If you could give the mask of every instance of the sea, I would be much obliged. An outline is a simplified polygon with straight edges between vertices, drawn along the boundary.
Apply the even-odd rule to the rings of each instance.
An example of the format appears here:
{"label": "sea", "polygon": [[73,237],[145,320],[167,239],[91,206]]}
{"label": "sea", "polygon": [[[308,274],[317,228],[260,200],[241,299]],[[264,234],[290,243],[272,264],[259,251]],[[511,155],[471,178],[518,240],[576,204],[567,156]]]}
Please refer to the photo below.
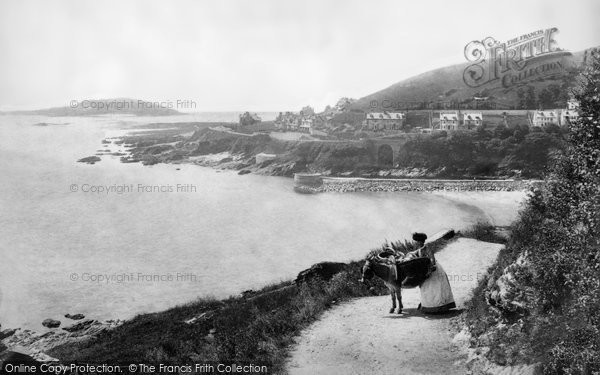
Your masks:
{"label": "sea", "polygon": [[[383,192],[300,194],[294,192],[292,178],[245,175],[188,164],[160,164],[148,166],[121,163],[118,156],[105,155],[95,164],[77,163],[78,159],[93,155],[104,146],[102,139],[123,135],[142,125],[157,122],[236,121],[238,113],[209,113],[153,118],[116,115],[89,117],[51,117],[20,115],[0,115],[0,322],[2,328],[19,327],[43,331],[41,323],[45,318],[61,319],[66,314],[81,313],[92,319],[127,319],[139,314],[159,311],[207,297],[222,298],[292,278],[316,262],[357,260],[387,240],[405,240],[415,231],[433,233],[446,228],[464,229],[479,221],[497,218],[505,225],[516,217],[523,193],[503,193],[501,200],[487,193],[467,199],[457,199],[441,194],[410,192],[389,193]],[[112,152],[125,152],[123,145],[107,145]]]}

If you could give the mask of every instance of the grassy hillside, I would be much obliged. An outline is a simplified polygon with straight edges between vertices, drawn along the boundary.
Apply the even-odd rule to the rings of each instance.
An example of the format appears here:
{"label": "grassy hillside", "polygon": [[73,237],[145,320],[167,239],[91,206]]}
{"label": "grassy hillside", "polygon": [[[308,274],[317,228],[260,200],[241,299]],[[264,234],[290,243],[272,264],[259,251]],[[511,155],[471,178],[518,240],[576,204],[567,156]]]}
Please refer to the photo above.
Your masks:
{"label": "grassy hillside", "polygon": [[[447,106],[454,108],[467,108],[476,106],[473,97],[489,97],[489,103],[497,103],[497,108],[508,109],[536,109],[540,107],[564,107],[568,89],[575,85],[575,77],[579,74],[584,56],[584,51],[558,57],[542,57],[531,63],[532,66],[540,66],[558,60],[562,65],[562,69],[550,70],[544,74],[535,76],[515,83],[505,88],[500,80],[490,82],[479,87],[469,87],[463,80],[463,73],[470,64],[464,63],[433,70],[402,81],[360,99],[349,107],[350,112],[376,111],[412,108],[416,109],[430,106],[435,109]],[[485,108],[486,103],[479,103],[480,108]]]}

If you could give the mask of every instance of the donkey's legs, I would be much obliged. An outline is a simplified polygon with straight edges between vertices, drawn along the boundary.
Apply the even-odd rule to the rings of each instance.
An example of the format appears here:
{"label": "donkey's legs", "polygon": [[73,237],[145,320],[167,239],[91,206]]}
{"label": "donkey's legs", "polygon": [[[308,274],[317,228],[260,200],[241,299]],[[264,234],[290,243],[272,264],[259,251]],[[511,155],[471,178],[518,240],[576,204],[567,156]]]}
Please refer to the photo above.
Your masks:
{"label": "donkey's legs", "polygon": [[403,309],[402,298],[402,293],[400,288],[399,287],[396,291],[396,295],[398,300],[398,309],[397,313],[400,314],[401,314]]}
{"label": "donkey's legs", "polygon": [[395,295],[396,291],[395,292],[394,288],[390,288],[390,292],[392,303],[392,307],[389,312],[390,313],[394,313],[394,311],[396,308],[396,299]]}

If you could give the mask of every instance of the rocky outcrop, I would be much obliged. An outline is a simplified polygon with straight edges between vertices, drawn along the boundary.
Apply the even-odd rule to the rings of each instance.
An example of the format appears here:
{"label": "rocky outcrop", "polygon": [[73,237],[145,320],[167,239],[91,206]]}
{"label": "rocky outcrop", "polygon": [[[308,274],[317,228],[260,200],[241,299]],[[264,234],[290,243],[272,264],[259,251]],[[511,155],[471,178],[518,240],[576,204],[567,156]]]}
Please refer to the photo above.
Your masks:
{"label": "rocky outcrop", "polygon": [[[465,354],[466,358],[465,363],[469,371],[468,374],[479,375],[542,375],[542,364],[538,362],[530,364],[520,364],[508,363],[506,356],[498,359],[498,354],[494,356],[493,360],[488,359],[490,348],[489,346],[474,345],[474,339],[466,328],[454,336],[453,343]],[[481,337],[479,341],[481,345]]]}
{"label": "rocky outcrop", "polygon": [[527,254],[521,254],[515,261],[504,269],[501,276],[496,279],[490,278],[485,294],[486,300],[489,305],[497,309],[502,313],[512,315],[512,314],[525,315],[531,307],[532,289],[519,282],[519,275],[530,273],[530,265],[527,259]]}
{"label": "rocky outcrop", "polygon": [[84,318],[86,317],[82,314],[75,314],[73,315],[69,314],[65,314],[64,317],[73,320],[80,320]]}
{"label": "rocky outcrop", "polygon": [[43,326],[49,328],[56,328],[60,326],[61,324],[61,322],[57,320],[51,319],[45,319],[42,323]]}
{"label": "rocky outcrop", "polygon": [[[523,340],[523,333],[531,329],[527,320],[534,309],[533,290],[523,282],[532,271],[527,252],[523,252],[514,261],[489,278],[482,293],[485,298],[482,302],[490,307],[488,315],[484,317],[478,316],[476,321],[472,320],[464,326],[463,332],[457,336],[455,340],[460,340],[461,335],[468,346],[469,358],[468,364],[475,374],[539,374],[541,370],[540,364],[523,364],[533,357],[529,344]],[[478,322],[484,322],[480,326]]]}
{"label": "rocky outcrop", "polygon": [[78,160],[77,161],[77,162],[90,164],[94,164],[97,162],[101,161],[101,158],[97,156],[90,156],[88,157],[82,158]]}
{"label": "rocky outcrop", "polygon": [[113,329],[121,325],[124,321],[116,320],[99,321],[88,319],[63,328],[62,330],[53,330],[41,333],[26,329],[20,329],[4,330],[9,335],[4,335],[0,348],[4,345],[4,351],[18,350],[27,354],[36,360],[44,362],[56,360],[45,353],[55,347],[66,343],[86,341],[94,338],[102,332]]}
{"label": "rocky outcrop", "polygon": [[7,329],[0,332],[0,340],[2,340],[13,335],[16,331],[16,329]]}
{"label": "rocky outcrop", "polygon": [[295,283],[298,284],[312,280],[318,278],[325,280],[329,280],[336,274],[346,269],[348,265],[344,263],[334,262],[323,262],[312,265],[309,269],[304,270],[300,272],[295,280]]}
{"label": "rocky outcrop", "polygon": [[90,326],[95,323],[97,323],[97,321],[91,319],[87,319],[69,326],[63,328],[63,330],[67,331],[68,332],[78,332],[86,329]]}

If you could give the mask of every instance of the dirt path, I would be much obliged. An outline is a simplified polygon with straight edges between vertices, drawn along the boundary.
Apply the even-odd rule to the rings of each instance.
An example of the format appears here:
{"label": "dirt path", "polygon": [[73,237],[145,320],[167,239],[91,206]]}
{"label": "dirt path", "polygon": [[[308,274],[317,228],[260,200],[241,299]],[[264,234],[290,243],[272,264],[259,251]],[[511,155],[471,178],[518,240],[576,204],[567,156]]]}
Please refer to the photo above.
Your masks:
{"label": "dirt path", "polygon": [[[326,312],[320,320],[314,324],[301,335],[288,363],[289,374],[345,374],[464,374],[463,357],[451,342],[452,335],[448,320],[461,311],[439,316],[425,315],[416,310],[420,299],[418,289],[403,291],[403,303],[405,307],[402,315],[387,313],[392,304],[389,296],[362,298],[351,301]],[[461,238],[455,241],[435,255],[448,274],[459,311],[463,307],[478,279],[495,260],[502,245]]]}

